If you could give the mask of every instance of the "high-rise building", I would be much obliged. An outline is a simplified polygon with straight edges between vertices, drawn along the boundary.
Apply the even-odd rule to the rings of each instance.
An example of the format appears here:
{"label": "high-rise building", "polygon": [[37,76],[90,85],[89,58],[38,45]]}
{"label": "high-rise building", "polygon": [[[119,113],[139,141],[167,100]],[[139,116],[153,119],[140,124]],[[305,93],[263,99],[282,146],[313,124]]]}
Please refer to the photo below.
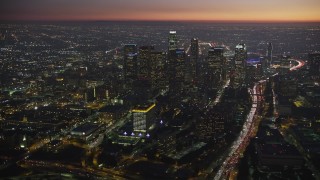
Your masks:
{"label": "high-rise building", "polygon": [[186,69],[185,68],[186,54],[184,49],[178,49],[177,46],[178,39],[177,41],[176,31],[171,31],[169,32],[168,57],[167,72],[169,79],[168,77],[169,83],[169,91],[174,94],[179,94],[182,90],[184,86],[185,78],[185,73]]}
{"label": "high-rise building", "polygon": [[191,39],[190,54],[190,59],[188,68],[189,67],[190,67],[188,71],[190,75],[191,81],[195,81],[196,78],[199,70],[198,69],[199,52],[199,48],[198,39],[194,38]]}
{"label": "high-rise building", "polygon": [[150,57],[151,71],[150,73],[152,93],[157,93],[163,90],[166,90],[168,85],[168,80],[166,72],[166,55],[164,52],[152,51]]}
{"label": "high-rise building", "polygon": [[234,75],[233,82],[231,82],[231,85],[234,87],[239,87],[243,85],[245,77],[245,70],[247,58],[247,52],[246,45],[244,44],[238,44],[235,49],[234,66],[235,64],[234,71]]}
{"label": "high-rise building", "polygon": [[207,58],[208,70],[208,77],[207,82],[209,86],[210,89],[216,89],[221,85],[222,81],[222,76],[224,60],[225,59],[223,55],[224,50],[223,47],[215,47],[209,49]]}
{"label": "high-rise building", "polygon": [[154,48],[153,46],[143,46],[139,48],[138,59],[138,77],[139,79],[143,79],[145,80],[150,78],[151,68],[151,64],[150,60],[151,56],[151,52],[155,49]]}
{"label": "high-rise building", "polygon": [[257,69],[258,65],[256,64],[247,64],[245,71],[246,71],[245,74],[245,83],[248,87],[249,86],[254,82],[255,82],[255,80],[258,75],[258,67]]}
{"label": "high-rise building", "polygon": [[317,53],[312,53],[308,55],[308,62],[309,70],[310,74],[314,75],[318,75],[319,77],[320,71],[320,52],[315,52]]}
{"label": "high-rise building", "polygon": [[132,90],[133,83],[137,78],[137,64],[138,66],[137,58],[138,54],[137,53],[137,45],[135,44],[128,44],[123,47],[124,56],[124,64],[123,68],[124,72],[125,88],[127,90]]}
{"label": "high-rise building", "polygon": [[177,49],[178,48],[177,41],[178,43],[177,38],[176,31],[169,31],[169,37],[168,42],[169,44],[168,49],[169,51],[173,50],[173,51]]}
{"label": "high-rise building", "polygon": [[136,132],[146,132],[151,126],[154,122],[155,118],[155,104],[143,104],[145,105],[140,105],[136,107],[132,110],[133,122],[133,130]]}
{"label": "high-rise building", "polygon": [[174,56],[170,58],[169,66],[170,71],[169,80],[169,91],[175,93],[173,94],[177,94],[182,91],[184,87],[185,77],[185,67],[186,55],[184,49],[176,49],[175,52]]}
{"label": "high-rise building", "polygon": [[272,62],[272,58],[273,54],[272,56],[273,47],[271,42],[268,43],[267,54],[267,66],[269,67]]}

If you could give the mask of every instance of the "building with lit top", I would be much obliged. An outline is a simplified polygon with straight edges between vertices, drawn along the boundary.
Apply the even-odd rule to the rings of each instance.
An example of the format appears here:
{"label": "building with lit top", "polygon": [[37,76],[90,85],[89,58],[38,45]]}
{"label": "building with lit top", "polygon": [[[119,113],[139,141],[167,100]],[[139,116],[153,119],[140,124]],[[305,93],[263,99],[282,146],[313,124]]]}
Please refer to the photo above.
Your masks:
{"label": "building with lit top", "polygon": [[190,77],[193,82],[196,78],[198,73],[198,68],[199,52],[199,46],[198,39],[194,38],[191,39],[190,54],[190,60],[189,64],[190,70],[189,68],[190,76]]}
{"label": "building with lit top", "polygon": [[168,49],[169,51],[173,50],[174,51],[176,50],[178,46],[177,45],[177,38],[176,31],[169,31],[169,37],[168,42],[169,44]]}
{"label": "building with lit top", "polygon": [[167,71],[169,83],[169,92],[172,94],[176,94],[180,93],[183,87],[183,85],[185,81],[185,66],[186,54],[184,49],[180,49],[176,48],[178,47],[177,43],[178,43],[176,35],[176,31],[170,31],[169,33],[168,48],[168,66]]}
{"label": "building with lit top", "polygon": [[145,105],[140,105],[135,107],[131,112],[132,112],[133,122],[133,130],[136,132],[145,132],[154,124],[155,114],[155,104],[143,104]]}

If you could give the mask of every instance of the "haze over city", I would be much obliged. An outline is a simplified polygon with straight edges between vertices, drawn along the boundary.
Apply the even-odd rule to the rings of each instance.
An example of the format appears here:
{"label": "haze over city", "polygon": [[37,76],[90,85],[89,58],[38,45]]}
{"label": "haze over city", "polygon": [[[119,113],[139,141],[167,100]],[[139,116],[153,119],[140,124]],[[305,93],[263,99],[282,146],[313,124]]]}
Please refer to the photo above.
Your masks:
{"label": "haze over city", "polygon": [[307,21],[320,22],[320,1],[316,0],[270,0],[266,1],[248,0],[237,1],[231,0],[202,0],[198,1],[188,0],[183,1],[177,0],[153,0],[149,1],[143,0],[120,0],[116,1],[110,0],[93,0],[89,1],[85,0],[29,0],[5,0],[1,2],[0,13],[1,20],[93,20],[171,20],[190,20],[213,21],[261,21],[265,22],[300,21],[305,22]]}

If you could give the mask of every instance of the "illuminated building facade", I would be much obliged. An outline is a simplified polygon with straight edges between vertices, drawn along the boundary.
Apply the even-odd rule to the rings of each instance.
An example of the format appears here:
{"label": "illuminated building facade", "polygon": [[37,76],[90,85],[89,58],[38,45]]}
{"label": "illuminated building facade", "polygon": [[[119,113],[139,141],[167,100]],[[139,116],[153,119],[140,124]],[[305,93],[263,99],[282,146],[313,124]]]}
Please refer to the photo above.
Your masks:
{"label": "illuminated building facade", "polygon": [[201,118],[201,120],[197,125],[196,127],[199,138],[203,140],[209,140],[215,138],[215,137],[220,135],[224,132],[225,128],[226,115],[218,111],[212,111],[210,112],[206,112],[203,118]]}
{"label": "illuminated building facade", "polygon": [[128,44],[123,47],[124,54],[124,64],[123,68],[124,72],[125,88],[127,90],[132,90],[133,83],[137,78],[137,45],[135,44]]}
{"label": "illuminated building facade", "polygon": [[178,41],[177,40],[177,36],[176,31],[169,31],[169,35],[168,44],[169,42],[168,46],[169,44],[168,49],[170,51],[174,51],[176,50],[178,46],[177,45]]}
{"label": "illuminated building facade", "polygon": [[266,59],[267,63],[268,68],[270,65],[271,62],[272,64],[272,56],[273,46],[271,42],[268,43],[267,54],[267,61]]}
{"label": "illuminated building facade", "polygon": [[151,86],[153,93],[158,93],[159,91],[167,89],[168,83],[168,81],[166,73],[166,57],[165,53],[156,51],[152,51],[150,55],[150,67],[151,71],[150,74],[151,82]]}
{"label": "illuminated building facade", "polygon": [[186,55],[184,49],[176,49],[175,52],[174,56],[170,59],[170,64],[169,71],[170,69],[169,80],[169,89],[171,93],[177,94],[182,91],[184,87],[185,77],[185,71],[186,71],[185,67]]}
{"label": "illuminated building facade", "polygon": [[223,54],[224,50],[223,47],[215,47],[210,49],[209,48],[207,60],[208,66],[208,76],[207,83],[209,84],[209,88],[212,89],[216,89],[221,86],[222,80],[222,76],[224,60]]}
{"label": "illuminated building facade", "polygon": [[196,78],[198,73],[198,68],[199,52],[199,46],[198,39],[194,38],[191,39],[190,56],[190,66],[189,64],[190,69],[189,69],[191,81],[195,81]]}
{"label": "illuminated building facade", "polygon": [[152,46],[143,46],[139,48],[138,61],[138,77],[139,79],[143,79],[145,80],[150,78],[151,64],[150,60],[151,58],[151,53],[154,49],[154,47]]}
{"label": "illuminated building facade", "polygon": [[234,64],[234,78],[233,78],[231,83],[233,87],[239,87],[243,85],[245,77],[245,71],[247,56],[247,52],[246,45],[244,44],[238,44],[235,49]]}
{"label": "illuminated building facade", "polygon": [[136,132],[146,132],[151,126],[154,122],[155,114],[155,104],[150,104],[146,105],[141,105],[136,107],[132,110],[133,122],[133,130]]}

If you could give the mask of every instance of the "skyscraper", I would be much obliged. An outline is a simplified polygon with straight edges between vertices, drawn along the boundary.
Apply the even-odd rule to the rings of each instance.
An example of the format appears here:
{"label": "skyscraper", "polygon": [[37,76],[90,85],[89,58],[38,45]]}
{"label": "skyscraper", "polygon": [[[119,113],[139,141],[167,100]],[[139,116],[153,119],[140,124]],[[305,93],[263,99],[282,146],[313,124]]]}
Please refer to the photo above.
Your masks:
{"label": "skyscraper", "polygon": [[186,54],[184,49],[178,49],[177,46],[177,42],[176,31],[170,31],[169,34],[168,55],[168,68],[167,68],[169,80],[169,91],[173,94],[179,94],[183,88],[184,83],[185,79],[185,66]]}
{"label": "skyscraper", "polygon": [[168,83],[168,81],[166,71],[166,56],[164,52],[152,51],[150,57],[151,73],[150,71],[151,83],[152,91],[153,93],[157,93],[160,91],[167,89]]}
{"label": "skyscraper", "polygon": [[173,59],[172,58],[173,62],[170,64],[174,67],[172,67],[173,73],[171,79],[169,79],[169,89],[176,94],[182,91],[184,87],[185,77],[185,63],[186,55],[184,49],[176,49]]}
{"label": "skyscraper", "polygon": [[215,47],[210,49],[209,49],[207,58],[208,70],[208,77],[207,82],[210,89],[216,89],[221,85],[222,81],[222,74],[224,58],[223,55],[224,50],[223,47]]}
{"label": "skyscraper", "polygon": [[269,67],[272,62],[272,55],[273,47],[271,42],[268,43],[267,54],[267,66]]}
{"label": "skyscraper", "polygon": [[143,46],[139,48],[138,59],[138,77],[139,79],[143,79],[145,80],[150,78],[151,66],[150,60],[151,56],[151,52],[155,49],[154,48],[153,46]]}
{"label": "skyscraper", "polygon": [[193,82],[196,79],[198,71],[198,66],[199,52],[199,48],[198,39],[194,38],[191,39],[190,55],[189,68],[190,66],[189,73],[190,71],[190,76]]}
{"label": "skyscraper", "polygon": [[247,52],[246,45],[244,44],[238,44],[235,49],[234,64],[234,77],[233,82],[230,83],[235,87],[239,87],[243,85],[245,77],[245,71],[247,56]]}
{"label": "skyscraper", "polygon": [[132,90],[133,83],[137,78],[137,45],[135,44],[128,44],[123,47],[124,56],[124,64],[123,68],[124,72],[125,88],[125,90]]}
{"label": "skyscraper", "polygon": [[177,45],[177,38],[176,31],[169,31],[169,37],[168,41],[169,45],[168,48],[169,51],[174,50],[176,50],[178,46]]}

